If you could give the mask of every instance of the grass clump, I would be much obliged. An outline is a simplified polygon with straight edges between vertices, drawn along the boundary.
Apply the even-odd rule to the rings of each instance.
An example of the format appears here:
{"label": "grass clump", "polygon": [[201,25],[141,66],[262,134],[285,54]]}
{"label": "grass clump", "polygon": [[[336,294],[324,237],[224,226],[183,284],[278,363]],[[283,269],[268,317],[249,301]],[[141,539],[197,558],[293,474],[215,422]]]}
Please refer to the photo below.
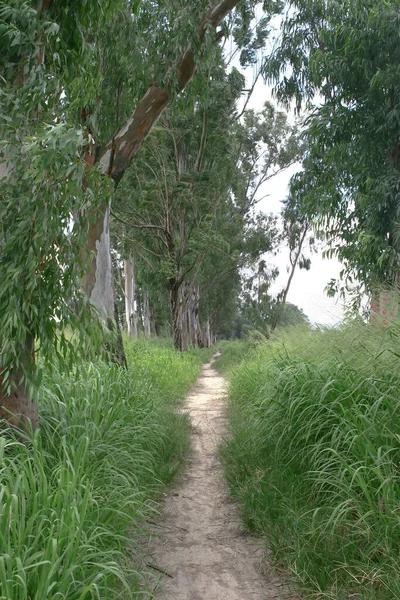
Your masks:
{"label": "grass clump", "polygon": [[251,531],[266,535],[267,544],[277,563],[291,571],[308,597],[335,600],[354,598],[362,600],[392,600],[400,597],[400,401],[400,365],[398,349],[400,328],[397,324],[380,333],[365,326],[352,325],[336,330],[299,332],[265,344],[239,365],[230,378],[230,420],[232,437],[224,443],[222,451],[231,492],[239,503],[243,519]]}
{"label": "grass clump", "polygon": [[40,428],[31,441],[22,444],[7,431],[0,438],[0,600],[75,600],[131,598],[144,594],[143,564],[138,558],[143,554],[138,545],[141,522],[156,510],[155,500],[165,484],[180,467],[188,449],[189,426],[185,416],[174,409],[196,379],[201,369],[201,360],[194,352],[181,354],[170,348],[142,341],[127,344],[128,371],[101,362],[81,364],[78,371],[68,376],[53,372],[45,376],[40,395]]}

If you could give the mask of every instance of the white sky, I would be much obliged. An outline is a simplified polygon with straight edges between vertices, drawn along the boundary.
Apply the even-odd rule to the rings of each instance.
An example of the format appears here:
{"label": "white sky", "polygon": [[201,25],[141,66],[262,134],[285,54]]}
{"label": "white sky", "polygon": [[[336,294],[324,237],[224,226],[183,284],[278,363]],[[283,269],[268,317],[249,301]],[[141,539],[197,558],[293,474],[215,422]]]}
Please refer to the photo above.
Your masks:
{"label": "white sky", "polygon": [[[287,300],[297,305],[302,309],[312,322],[329,325],[336,325],[343,317],[343,307],[341,302],[336,299],[328,298],[324,290],[329,281],[337,278],[342,267],[336,259],[326,259],[322,258],[323,247],[316,253],[311,255],[311,269],[308,271],[297,269],[293,278]],[[280,202],[286,198],[290,178],[300,167],[295,165],[275,177],[259,189],[258,197],[269,196],[258,204],[258,210],[268,213],[280,214]],[[267,257],[269,263],[279,267],[280,274],[272,289],[272,293],[277,293],[286,285],[289,260],[288,248],[283,248],[277,257]],[[261,110],[265,101],[270,100],[276,105],[276,101],[271,100],[271,90],[260,78],[249,103],[247,107],[257,110]],[[244,73],[247,79],[247,87],[251,87],[252,74],[250,70]],[[293,121],[293,115],[288,114],[289,121]],[[283,110],[281,106],[278,110]]]}

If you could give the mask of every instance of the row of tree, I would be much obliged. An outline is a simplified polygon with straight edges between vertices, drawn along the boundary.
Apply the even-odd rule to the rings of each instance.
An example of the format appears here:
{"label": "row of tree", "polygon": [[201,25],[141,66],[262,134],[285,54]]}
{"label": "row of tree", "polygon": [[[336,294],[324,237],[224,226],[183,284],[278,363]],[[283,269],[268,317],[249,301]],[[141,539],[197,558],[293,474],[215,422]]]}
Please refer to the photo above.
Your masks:
{"label": "row of tree", "polygon": [[[244,85],[237,72],[228,73],[222,62],[220,44],[230,36],[241,53],[241,64],[250,64],[265,40],[270,19],[283,8],[281,2],[222,0],[211,3],[207,0],[156,3],[131,0],[56,3],[52,0],[9,0],[0,6],[1,69],[2,139],[0,150],[1,221],[0,344],[0,415],[17,424],[38,425],[38,415],[32,398],[36,384],[36,354],[66,362],[81,351],[87,357],[88,343],[99,349],[105,325],[112,330],[116,310],[109,221],[112,209],[125,232],[113,231],[118,241],[114,262],[134,256],[148,263],[157,278],[161,273],[169,294],[175,343],[179,348],[185,348],[185,318],[190,298],[192,327],[196,328],[200,295],[207,289],[208,322],[213,314],[212,298],[217,287],[214,274],[231,268],[236,241],[227,249],[226,241],[231,221],[233,238],[246,222],[253,183],[249,173],[247,183],[235,182],[238,165],[245,160],[230,129],[223,131],[233,117],[234,103]],[[254,29],[253,24],[260,3],[266,13]],[[133,161],[152,129],[153,134],[137,161]],[[80,343],[72,338],[66,328],[77,333]],[[218,101],[220,114],[213,105]],[[223,222],[224,234],[218,231]]]}
{"label": "row of tree", "polygon": [[[0,5],[1,82],[0,209],[0,417],[36,426],[38,419],[33,397],[37,385],[36,354],[68,365],[78,354],[105,349],[104,332],[117,329],[124,312],[131,333],[141,325],[147,333],[171,327],[176,347],[184,350],[188,344],[208,344],[216,332],[240,332],[243,327],[273,327],[282,318],[295,268],[310,266],[304,252],[314,227],[344,263],[342,288],[354,277],[368,290],[379,281],[394,286],[398,284],[400,251],[398,227],[400,176],[398,3],[393,0],[295,0],[288,11],[281,0],[167,0],[161,4],[145,0],[91,1],[3,0]],[[263,59],[261,73],[274,84],[280,101],[308,107],[300,134],[288,125],[285,115],[268,103],[261,112],[238,110],[238,101],[246,92],[244,78],[229,62],[237,55],[243,68],[255,62],[269,35],[271,19],[283,12],[281,38],[272,54]],[[301,158],[303,168],[293,180],[283,213],[283,227],[273,217],[255,212],[262,186],[275,174]],[[277,273],[265,259],[265,252],[275,252],[284,237],[290,249],[288,284],[277,299],[270,295],[270,285]],[[119,361],[124,362],[123,347],[118,346]]]}

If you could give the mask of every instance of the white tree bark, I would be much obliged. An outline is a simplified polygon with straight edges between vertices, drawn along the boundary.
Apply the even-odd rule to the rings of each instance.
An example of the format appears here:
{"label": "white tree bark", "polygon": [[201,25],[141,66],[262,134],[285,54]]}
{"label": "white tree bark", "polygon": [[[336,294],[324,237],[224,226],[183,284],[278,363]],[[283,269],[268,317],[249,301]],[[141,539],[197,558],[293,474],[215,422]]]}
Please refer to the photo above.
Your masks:
{"label": "white tree bark", "polygon": [[135,269],[134,258],[131,254],[129,258],[124,261],[125,291],[125,313],[127,329],[128,333],[133,337],[137,337],[137,314],[135,305],[136,295],[136,286]]}

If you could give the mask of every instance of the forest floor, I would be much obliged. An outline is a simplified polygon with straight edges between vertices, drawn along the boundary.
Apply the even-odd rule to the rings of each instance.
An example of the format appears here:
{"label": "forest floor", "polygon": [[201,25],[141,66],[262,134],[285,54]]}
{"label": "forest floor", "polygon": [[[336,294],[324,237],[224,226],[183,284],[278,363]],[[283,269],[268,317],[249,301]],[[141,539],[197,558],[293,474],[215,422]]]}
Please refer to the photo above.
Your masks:
{"label": "forest floor", "polygon": [[224,483],[222,469],[218,456],[218,446],[222,437],[226,432],[225,404],[226,382],[212,367],[211,363],[205,366],[195,387],[186,400],[185,408],[189,413],[192,424],[192,452],[185,471],[165,499],[163,511],[158,523],[152,526],[153,543],[151,547],[152,563],[160,574],[160,587],[164,590],[156,593],[155,599],[185,600],[293,600],[298,597],[289,592],[283,581],[268,567],[262,541],[249,537],[241,523]]}

